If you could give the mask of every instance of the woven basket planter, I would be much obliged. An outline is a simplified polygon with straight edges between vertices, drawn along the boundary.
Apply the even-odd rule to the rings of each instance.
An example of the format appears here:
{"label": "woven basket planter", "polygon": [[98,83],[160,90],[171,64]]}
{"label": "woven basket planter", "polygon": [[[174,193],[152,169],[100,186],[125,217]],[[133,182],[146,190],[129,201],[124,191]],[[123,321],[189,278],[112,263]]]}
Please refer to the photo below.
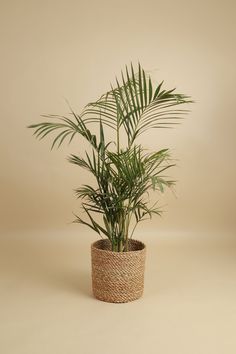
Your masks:
{"label": "woven basket planter", "polygon": [[142,242],[135,240],[129,240],[129,252],[112,252],[109,240],[100,240],[93,243],[91,247],[92,267],[92,283],[93,293],[96,298],[103,301],[115,303],[122,303],[135,300],[141,297],[143,293],[144,283],[144,275],[145,263],[146,247]]}

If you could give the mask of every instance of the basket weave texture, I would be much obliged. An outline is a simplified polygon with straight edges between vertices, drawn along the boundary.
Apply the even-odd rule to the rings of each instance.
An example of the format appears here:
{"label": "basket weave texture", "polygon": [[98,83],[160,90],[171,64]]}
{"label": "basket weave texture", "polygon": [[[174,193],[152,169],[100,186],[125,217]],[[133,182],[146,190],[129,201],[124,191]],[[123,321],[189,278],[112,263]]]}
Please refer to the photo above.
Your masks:
{"label": "basket weave texture", "polygon": [[91,245],[92,275],[92,283],[93,293],[96,298],[103,301],[115,303],[122,303],[135,300],[141,297],[143,293],[146,249],[145,245],[141,242],[136,240],[129,240],[129,252],[115,252],[111,251],[110,241],[104,239],[95,242]]}

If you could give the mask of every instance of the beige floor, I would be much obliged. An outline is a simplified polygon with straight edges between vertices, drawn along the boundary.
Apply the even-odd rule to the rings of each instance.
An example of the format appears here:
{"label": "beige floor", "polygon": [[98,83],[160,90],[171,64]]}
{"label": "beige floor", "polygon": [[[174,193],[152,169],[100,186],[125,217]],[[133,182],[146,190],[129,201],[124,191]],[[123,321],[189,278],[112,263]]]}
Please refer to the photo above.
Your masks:
{"label": "beige floor", "polygon": [[145,292],[143,299],[127,304],[109,304],[97,301],[91,296],[90,271],[90,251],[89,246],[94,237],[88,234],[80,235],[69,227],[66,231],[56,232],[42,231],[3,235],[0,250],[0,306],[0,354],[116,354],[120,353],[151,354],[236,354],[236,249],[234,239],[227,236],[202,234],[173,233],[159,235],[149,234],[145,240],[148,247],[148,257],[146,269]]}

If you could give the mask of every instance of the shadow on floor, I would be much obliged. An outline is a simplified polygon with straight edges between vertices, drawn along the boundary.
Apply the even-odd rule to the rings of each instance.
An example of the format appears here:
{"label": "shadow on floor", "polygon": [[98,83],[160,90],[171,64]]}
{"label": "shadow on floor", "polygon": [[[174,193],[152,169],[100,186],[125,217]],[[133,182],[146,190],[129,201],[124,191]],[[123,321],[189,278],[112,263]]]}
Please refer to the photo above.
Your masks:
{"label": "shadow on floor", "polygon": [[59,292],[64,292],[83,295],[87,297],[92,297],[91,277],[89,259],[90,254],[83,251],[82,255],[79,256],[79,251],[69,244],[65,245],[35,242],[34,240],[14,239],[15,240],[7,239],[1,242],[0,253],[0,277],[2,276],[11,282],[16,283],[19,288],[22,286],[32,288],[36,288],[52,290]]}
{"label": "shadow on floor", "polygon": [[91,274],[87,270],[73,269],[72,270],[58,269],[59,270],[57,272],[53,272],[47,277],[48,285],[49,286],[59,290],[74,293],[74,294],[79,293],[88,297],[92,297],[92,295]]}

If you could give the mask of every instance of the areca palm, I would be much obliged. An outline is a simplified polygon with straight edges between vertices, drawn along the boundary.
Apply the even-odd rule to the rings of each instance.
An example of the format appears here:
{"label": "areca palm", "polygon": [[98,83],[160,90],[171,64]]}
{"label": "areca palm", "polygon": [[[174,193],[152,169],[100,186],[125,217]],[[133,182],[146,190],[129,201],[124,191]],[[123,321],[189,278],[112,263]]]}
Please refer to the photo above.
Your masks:
{"label": "areca palm", "polygon": [[[128,251],[128,241],[138,223],[142,220],[155,214],[160,214],[160,210],[154,205],[150,205],[148,191],[152,188],[163,193],[164,186],[171,186],[174,182],[165,178],[164,171],[173,166],[169,159],[169,151],[165,149],[155,152],[147,152],[136,142],[139,136],[149,129],[168,128],[178,123],[188,111],[184,109],[179,109],[180,105],[191,102],[188,96],[175,93],[175,89],[167,90],[162,89],[163,82],[154,87],[150,76],[148,76],[139,64],[136,75],[132,63],[130,68],[121,73],[121,80],[116,79],[116,85],[94,102],[88,103],[80,115],[71,110],[70,116],[48,115],[48,121],[28,126],[34,129],[34,134],[41,139],[55,131],[59,131],[52,141],[52,148],[57,145],[59,147],[67,139],[70,143],[77,134],[88,141],[92,149],[91,154],[85,153],[85,157],[74,155],[69,156],[69,161],[87,170],[95,177],[96,186],[84,185],[76,190],[77,197],[82,199],[82,208],[87,216],[86,220],[77,215],[75,221],[86,225],[102,236],[108,237],[114,251]],[[115,132],[115,150],[110,140],[106,142],[104,131],[105,126]],[[122,131],[127,138],[127,146],[121,146],[120,137]],[[92,132],[90,126],[98,125],[100,131],[97,135]],[[94,214],[102,215],[101,222],[94,218]]]}

